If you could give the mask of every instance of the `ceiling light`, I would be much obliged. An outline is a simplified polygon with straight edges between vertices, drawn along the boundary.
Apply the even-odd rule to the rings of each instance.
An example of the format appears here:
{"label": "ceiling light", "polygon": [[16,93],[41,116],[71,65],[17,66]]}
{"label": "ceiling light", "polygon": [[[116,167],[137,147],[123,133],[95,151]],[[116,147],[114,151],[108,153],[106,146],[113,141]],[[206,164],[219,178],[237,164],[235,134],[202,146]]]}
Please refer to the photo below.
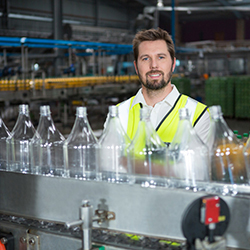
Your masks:
{"label": "ceiling light", "polygon": [[157,7],[163,7],[164,5],[163,4],[163,0],[158,0],[157,3]]}

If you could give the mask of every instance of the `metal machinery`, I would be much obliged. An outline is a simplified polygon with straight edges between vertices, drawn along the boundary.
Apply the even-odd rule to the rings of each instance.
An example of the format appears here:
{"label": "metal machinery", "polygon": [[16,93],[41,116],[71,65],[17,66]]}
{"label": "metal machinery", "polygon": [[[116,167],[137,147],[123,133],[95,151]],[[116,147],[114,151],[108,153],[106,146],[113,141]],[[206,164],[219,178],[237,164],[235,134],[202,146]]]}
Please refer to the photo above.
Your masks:
{"label": "metal machinery", "polygon": [[55,98],[65,99],[72,98],[87,96],[92,95],[103,95],[103,93],[107,94],[111,92],[111,94],[116,93],[125,93],[131,89],[134,91],[138,89],[138,77],[135,75],[128,76],[127,75],[121,76],[79,77],[57,78],[51,78],[35,79],[35,78],[23,80],[0,80],[0,96],[1,100],[17,100],[22,101],[42,99],[49,100]]}
{"label": "metal machinery", "polygon": [[[193,230],[202,240],[205,226],[201,226],[200,217],[204,210],[199,201],[211,197],[205,192],[195,192],[188,190],[164,188],[143,188],[138,185],[114,184],[95,181],[84,181],[71,178],[50,177],[10,172],[0,171],[0,239],[7,249],[31,250],[96,249],[104,249],[108,250],[119,249],[187,249],[187,240],[183,234],[183,228],[188,227],[185,236],[190,235],[192,241],[194,237]],[[223,218],[216,226],[218,229],[217,234],[224,237],[227,248],[250,249],[250,230],[249,223],[250,201],[249,197],[250,187],[238,187],[238,194],[234,196],[226,195],[222,197],[217,195],[213,196],[211,202],[206,202],[214,207],[211,215]],[[224,202],[219,204],[222,211],[218,211],[218,197]],[[222,229],[220,227],[223,223],[227,226]],[[229,223],[229,213],[231,214]],[[198,226],[196,231],[196,222]]]}
{"label": "metal machinery", "polygon": [[23,80],[0,80],[0,111],[3,119],[5,120],[6,124],[14,118],[16,118],[16,114],[12,111],[17,104],[24,103],[29,104],[33,115],[33,121],[37,121],[39,118],[39,107],[45,103],[50,103],[53,113],[63,125],[71,127],[75,117],[74,107],[83,105],[88,107],[89,114],[96,116],[98,116],[99,121],[101,128],[107,113],[107,106],[110,105],[110,101],[112,98],[116,98],[115,102],[117,103],[126,97],[135,94],[138,90],[140,86],[137,75],[126,75],[122,76],[101,76],[79,77],[53,78],[48,78],[38,79],[34,78]]}

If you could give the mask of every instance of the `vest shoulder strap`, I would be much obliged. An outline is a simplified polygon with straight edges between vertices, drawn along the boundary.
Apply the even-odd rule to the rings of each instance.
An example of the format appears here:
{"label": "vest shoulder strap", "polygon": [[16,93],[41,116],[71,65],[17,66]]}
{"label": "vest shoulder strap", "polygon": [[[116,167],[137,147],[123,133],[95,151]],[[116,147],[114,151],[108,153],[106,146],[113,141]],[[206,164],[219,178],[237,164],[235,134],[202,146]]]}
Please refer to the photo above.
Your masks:
{"label": "vest shoulder strap", "polygon": [[185,95],[180,95],[176,101],[173,107],[164,118],[161,122],[157,128],[157,131],[160,136],[164,142],[168,143],[171,142],[176,132],[178,126],[179,120],[179,109],[183,108],[187,108],[189,111],[190,117],[190,121],[193,127],[194,126],[202,116],[207,109],[207,106]]}

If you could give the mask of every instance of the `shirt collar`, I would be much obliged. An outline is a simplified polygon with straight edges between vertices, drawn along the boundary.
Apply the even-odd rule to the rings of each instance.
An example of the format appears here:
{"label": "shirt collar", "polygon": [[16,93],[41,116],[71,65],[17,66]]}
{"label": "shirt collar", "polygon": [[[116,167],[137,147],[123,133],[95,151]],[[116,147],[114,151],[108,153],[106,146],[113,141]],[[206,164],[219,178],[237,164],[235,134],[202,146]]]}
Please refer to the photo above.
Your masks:
{"label": "shirt collar", "polygon": [[[171,85],[173,88],[171,92],[166,96],[164,100],[160,101],[163,102],[165,102],[171,106],[173,106],[176,100],[179,96],[180,94],[178,90],[175,85],[171,84]],[[142,93],[142,89],[139,89],[139,90],[136,95],[132,103],[131,108],[135,105],[139,103],[143,104],[141,105],[149,106],[147,105]]]}

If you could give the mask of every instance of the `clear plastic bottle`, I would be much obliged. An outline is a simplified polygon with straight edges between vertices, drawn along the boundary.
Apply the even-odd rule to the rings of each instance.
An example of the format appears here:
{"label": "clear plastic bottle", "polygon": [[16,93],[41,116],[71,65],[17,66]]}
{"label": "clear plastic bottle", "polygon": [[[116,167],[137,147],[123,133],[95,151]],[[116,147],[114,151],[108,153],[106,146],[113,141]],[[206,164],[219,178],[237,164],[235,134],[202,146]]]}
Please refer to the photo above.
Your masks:
{"label": "clear plastic bottle", "polygon": [[167,186],[167,147],[161,139],[155,130],[150,120],[150,113],[148,107],[143,107],[140,111],[140,119],[137,130],[133,139],[127,151],[128,153],[128,167],[131,168],[133,174],[135,179],[135,183],[139,184],[144,187]]}
{"label": "clear plastic bottle", "polygon": [[184,108],[179,110],[179,116],[180,118],[176,133],[168,149],[168,160],[170,183],[171,186],[194,190],[194,191],[206,189],[207,184],[209,181],[209,150],[207,146],[203,143],[195,131],[190,122],[190,117],[187,109]]}
{"label": "clear plastic bottle", "polygon": [[240,143],[243,143],[242,136],[243,135],[238,135],[240,134],[236,135],[237,138]]}
{"label": "clear plastic bottle", "polygon": [[243,138],[242,138],[244,146],[246,146],[246,145],[249,135],[248,133],[243,133]]}
{"label": "clear plastic bottle", "polygon": [[127,157],[126,152],[127,148],[131,142],[128,136],[124,130],[121,124],[118,114],[118,106],[109,106],[109,114],[106,126],[99,140],[100,146],[99,156],[100,162],[100,180],[109,182],[114,183],[130,183],[131,172],[129,168],[128,170],[127,163]]}
{"label": "clear plastic bottle", "polygon": [[[248,171],[249,171],[250,171],[250,137],[248,137],[248,139],[244,148],[244,153],[246,164]],[[248,173],[249,175],[250,173],[248,172]]]}
{"label": "clear plastic bottle", "polygon": [[212,122],[209,134],[209,139],[211,143],[212,147],[210,152],[211,168],[211,177],[213,182],[217,182],[231,184],[244,184],[248,183],[248,176],[246,163],[244,158],[244,154],[243,150],[244,148],[243,144],[239,141],[231,129],[227,125],[223,117],[220,106],[213,106],[209,108]]}
{"label": "clear plastic bottle", "polygon": [[31,121],[29,111],[29,106],[25,104],[21,104],[19,107],[19,114],[17,120],[13,129],[10,135],[6,140],[7,146],[7,169],[10,171],[16,171],[26,173],[30,173],[30,151],[29,144],[36,131]]}
{"label": "clear plastic bottle", "polygon": [[64,165],[63,156],[63,144],[65,139],[63,135],[58,131],[54,124],[52,117],[51,118],[50,106],[46,105],[40,107],[40,116],[39,123],[37,129],[37,133],[33,137],[31,141],[30,146],[32,154],[31,156],[32,174],[40,174],[50,176],[61,176],[65,177],[66,173]]}
{"label": "clear plastic bottle", "polygon": [[10,135],[10,133],[8,129],[1,118],[0,119],[0,149],[1,147],[0,154],[0,170],[6,170],[7,166],[7,155],[6,140]]}
{"label": "clear plastic bottle", "polygon": [[64,163],[68,172],[70,177],[85,180],[97,180],[98,162],[98,153],[99,145],[98,141],[93,132],[90,126],[87,116],[87,111],[86,107],[77,107],[76,112],[76,118],[71,132],[68,137],[64,143]]}
{"label": "clear plastic bottle", "polygon": [[238,134],[238,130],[233,130],[233,132],[237,137]]}

